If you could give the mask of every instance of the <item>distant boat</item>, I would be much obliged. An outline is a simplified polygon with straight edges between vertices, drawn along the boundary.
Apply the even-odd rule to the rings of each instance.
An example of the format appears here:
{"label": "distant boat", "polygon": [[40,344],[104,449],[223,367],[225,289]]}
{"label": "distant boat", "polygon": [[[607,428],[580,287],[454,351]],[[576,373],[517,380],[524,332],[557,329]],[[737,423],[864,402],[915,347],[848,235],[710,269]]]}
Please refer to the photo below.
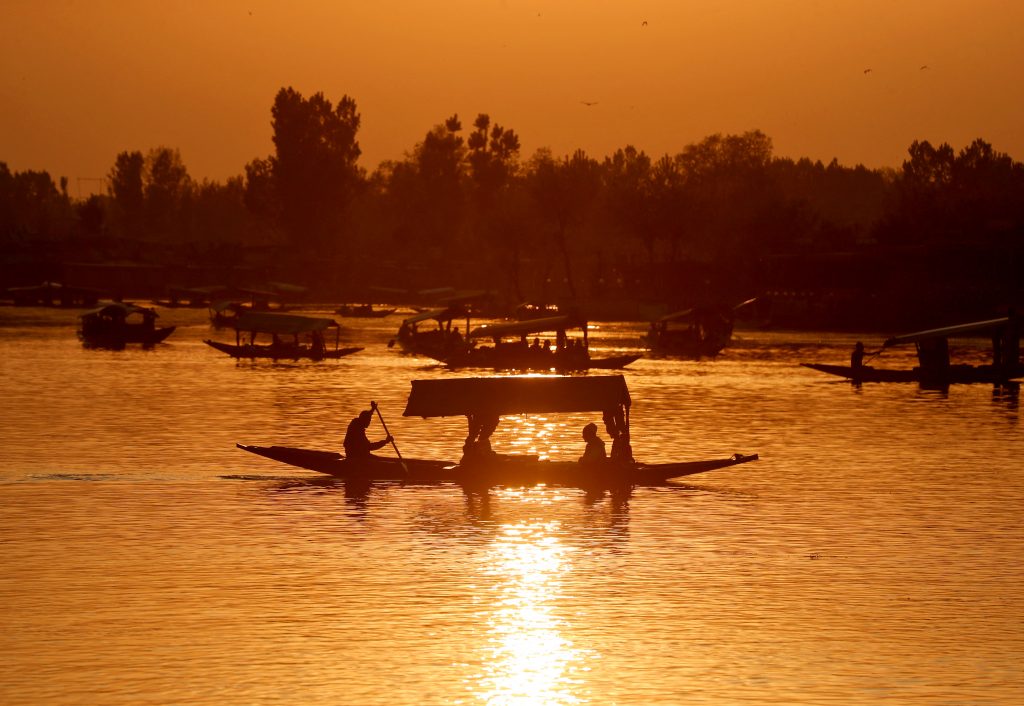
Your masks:
{"label": "distant boat", "polygon": [[[508,377],[414,380],[404,416],[435,417],[466,416],[471,430],[463,459],[458,463],[421,459],[374,457],[363,459],[347,459],[337,452],[277,446],[237,445],[243,450],[287,464],[352,481],[398,481],[418,483],[454,482],[469,485],[531,485],[540,483],[589,488],[664,484],[668,480],[758,460],[758,454],[735,454],[728,458],[660,464],[634,462],[629,444],[628,413],[631,401],[623,375],[595,377]],[[607,429],[614,425],[617,440],[612,443],[612,458],[590,463],[542,460],[536,456],[495,454],[490,451],[489,432],[481,433],[482,426],[495,427],[503,415],[601,412]],[[616,458],[616,448],[620,442],[625,453]]]}
{"label": "distant boat", "polygon": [[334,312],[341,316],[359,318],[383,318],[396,312],[397,308],[374,309],[372,304],[343,304]]}
{"label": "distant boat", "polygon": [[[897,369],[877,368],[866,365],[842,365],[811,363],[801,363],[804,367],[825,373],[846,378],[854,382],[916,382],[923,385],[940,387],[956,384],[978,383],[1003,384],[1024,376],[1024,369],[1019,360],[1021,322],[1015,317],[998,318],[921,331],[892,337],[884,341],[879,353],[894,346],[912,343],[917,347],[919,365],[911,369]],[[987,365],[951,364],[948,341],[952,337],[982,336],[991,337],[993,344],[993,364]]]}
{"label": "distant boat", "polygon": [[[594,369],[620,369],[641,358],[641,354],[632,354],[595,358],[590,355],[586,321],[565,315],[553,317],[481,326],[468,333],[467,343],[438,358],[452,368],[489,368],[499,370],[517,370],[570,372]],[[555,346],[541,346],[537,339],[532,346],[527,342],[530,336],[554,333],[556,338]],[[583,334],[577,338],[569,338],[568,331],[578,328]],[[476,341],[490,340],[492,345],[476,346]]]}
{"label": "distant boat", "polygon": [[646,335],[641,338],[654,356],[676,356],[690,358],[715,357],[731,342],[736,311],[755,302],[755,297],[732,307],[718,306],[697,306],[668,314],[652,322]]}
{"label": "distant boat", "polygon": [[46,281],[38,285],[9,288],[5,290],[5,298],[11,299],[15,306],[38,306],[71,308],[76,307],[96,307],[102,298],[110,296],[106,291],[93,288],[71,286],[56,282]]}
{"label": "distant boat", "polygon": [[81,328],[78,333],[84,344],[89,347],[122,348],[128,344],[140,343],[144,346],[152,346],[164,340],[175,330],[175,326],[156,328],[155,323],[158,314],[152,309],[121,302],[110,302],[81,315]]}
{"label": "distant boat", "polygon": [[[340,327],[333,319],[308,317],[282,313],[264,312],[245,312],[235,321],[236,342],[232,344],[209,340],[204,341],[208,346],[237,358],[302,359],[320,360],[340,358],[361,351],[362,347],[339,347]],[[327,347],[324,337],[325,330],[332,327],[336,329],[333,349]],[[264,344],[255,342],[261,333],[270,338],[270,342]],[[243,338],[244,334],[248,334],[248,341]]]}
{"label": "distant boat", "polygon": [[452,323],[465,318],[467,331],[471,321],[471,312],[460,304],[425,310],[403,320],[394,338],[389,342],[388,348],[397,343],[404,352],[440,359],[464,345],[463,334],[459,333],[458,326]]}

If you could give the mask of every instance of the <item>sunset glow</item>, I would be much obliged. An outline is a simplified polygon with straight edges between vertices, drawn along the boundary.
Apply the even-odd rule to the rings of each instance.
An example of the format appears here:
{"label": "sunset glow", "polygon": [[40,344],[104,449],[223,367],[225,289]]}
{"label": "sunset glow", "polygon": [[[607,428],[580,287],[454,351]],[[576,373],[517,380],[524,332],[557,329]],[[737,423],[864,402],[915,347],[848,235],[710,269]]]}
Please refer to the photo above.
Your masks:
{"label": "sunset glow", "polygon": [[708,3],[649,0],[639,3],[536,0],[532,2],[306,2],[284,5],[261,1],[205,4],[135,4],[106,1],[87,3],[3,3],[0,16],[9,38],[0,49],[0,132],[4,157],[13,169],[43,169],[69,178],[72,189],[95,189],[119,151],[164,145],[179,149],[192,175],[220,180],[240,173],[247,161],[270,152],[269,106],[278,88],[291,85],[306,95],[322,90],[332,101],[352,95],[363,116],[361,165],[371,170],[384,160],[401,158],[430,128],[455,112],[467,118],[483,111],[522,136],[524,157],[545,146],[562,155],[580,148],[599,158],[629,143],[654,155],[674,153],[708,135],[759,129],[774,139],[777,154],[876,167],[898,166],[914,138],[963,145],[980,135],[1018,159],[1024,151],[1020,130],[1024,98],[1016,87],[1024,56],[1018,28],[1024,24],[1024,5],[1002,1],[815,2],[811,0]]}

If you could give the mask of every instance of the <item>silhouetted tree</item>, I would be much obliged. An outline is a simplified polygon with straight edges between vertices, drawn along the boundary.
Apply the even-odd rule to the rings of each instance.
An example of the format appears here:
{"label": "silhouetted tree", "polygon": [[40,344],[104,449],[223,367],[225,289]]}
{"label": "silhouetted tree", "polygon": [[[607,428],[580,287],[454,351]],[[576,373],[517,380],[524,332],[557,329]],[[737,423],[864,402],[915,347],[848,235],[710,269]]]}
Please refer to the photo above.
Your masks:
{"label": "silhouetted tree", "polygon": [[363,173],[356,164],[361,152],[356,136],[361,122],[354,99],[344,95],[335,106],[319,92],[306,99],[291,87],[281,89],[276,96],[272,110],[273,140],[276,153],[269,159],[283,227],[293,245],[309,247],[320,253],[340,235],[346,211],[363,178]]}
{"label": "silhouetted tree", "polygon": [[125,152],[118,153],[113,167],[108,177],[109,191],[113,201],[114,217],[118,228],[122,234],[131,237],[138,237],[141,233],[144,218],[145,200],[143,180],[146,159],[140,151]]}
{"label": "silhouetted tree", "polygon": [[146,157],[145,162],[143,193],[145,204],[144,210],[148,229],[151,234],[166,239],[185,240],[189,237],[186,211],[192,192],[193,185],[178,150],[165,147],[151,149]]}
{"label": "silhouetted tree", "polygon": [[541,214],[555,226],[555,236],[562,259],[570,295],[575,301],[577,294],[568,239],[569,228],[582,221],[600,188],[599,165],[581,150],[577,150],[570,159],[556,160],[548,154],[541,153],[533,160],[529,177],[531,192],[539,206]]}

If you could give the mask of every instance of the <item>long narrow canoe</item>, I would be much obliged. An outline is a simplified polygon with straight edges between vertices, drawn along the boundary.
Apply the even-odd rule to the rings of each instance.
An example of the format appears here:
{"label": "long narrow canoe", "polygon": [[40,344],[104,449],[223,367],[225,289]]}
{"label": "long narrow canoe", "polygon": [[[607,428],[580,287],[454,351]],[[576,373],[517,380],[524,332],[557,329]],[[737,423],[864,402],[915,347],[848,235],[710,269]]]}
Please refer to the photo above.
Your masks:
{"label": "long narrow canoe", "polygon": [[800,363],[803,367],[848,379],[854,382],[916,382],[926,384],[953,384],[986,383],[994,384],[1007,382],[1018,376],[1009,371],[991,366],[952,365],[945,371],[924,371],[918,367],[911,369],[888,369],[863,366],[855,372],[850,366],[808,363]]}
{"label": "long narrow canoe", "polygon": [[626,467],[609,463],[597,466],[568,461],[542,461],[533,456],[497,456],[487,462],[464,465],[444,461],[374,457],[368,460],[351,461],[336,452],[277,446],[268,447],[237,444],[238,448],[279,462],[349,480],[378,481],[400,481],[426,483],[449,482],[491,485],[529,485],[541,483],[572,486],[615,485],[660,485],[668,480],[758,460],[758,454],[737,454],[729,458],[664,464],[637,463]]}
{"label": "long narrow canoe", "polygon": [[303,345],[297,347],[285,345],[262,345],[244,344],[238,345],[219,342],[211,340],[203,340],[206,344],[215,349],[237,358],[264,358],[284,360],[306,358],[314,360],[329,359],[337,359],[363,350],[363,347],[350,347],[335,349],[328,349],[318,354],[313,351],[311,347]]}

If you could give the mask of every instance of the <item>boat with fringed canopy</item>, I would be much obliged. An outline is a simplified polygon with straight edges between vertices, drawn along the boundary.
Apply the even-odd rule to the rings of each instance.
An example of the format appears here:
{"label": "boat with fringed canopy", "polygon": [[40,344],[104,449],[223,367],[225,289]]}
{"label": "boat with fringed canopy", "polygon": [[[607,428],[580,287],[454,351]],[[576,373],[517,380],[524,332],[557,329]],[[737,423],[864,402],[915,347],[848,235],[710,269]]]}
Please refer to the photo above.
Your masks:
{"label": "boat with fringed canopy", "polygon": [[[362,347],[340,347],[340,326],[332,319],[301,316],[292,314],[265,312],[246,312],[239,315],[235,324],[236,342],[232,344],[206,339],[204,343],[217,350],[237,358],[304,359],[319,360],[340,358],[361,351]],[[333,350],[327,346],[324,334],[329,327],[335,329]],[[270,337],[270,341],[265,344],[256,342],[260,334]]]}
{"label": "boat with fringed canopy", "polygon": [[[758,454],[734,454],[726,458],[653,464],[633,460],[629,432],[631,398],[623,375],[592,377],[516,376],[503,377],[414,380],[403,416],[429,418],[465,416],[469,428],[459,463],[421,459],[376,457],[348,459],[338,452],[302,449],[290,447],[237,445],[241,449],[279,462],[349,480],[425,483],[451,482],[471,485],[510,486],[545,484],[584,487],[659,485],[678,478],[757,460]],[[529,414],[584,413],[599,412],[613,444],[610,458],[591,462],[542,459],[533,455],[500,454],[492,451],[489,440],[503,416]]]}

